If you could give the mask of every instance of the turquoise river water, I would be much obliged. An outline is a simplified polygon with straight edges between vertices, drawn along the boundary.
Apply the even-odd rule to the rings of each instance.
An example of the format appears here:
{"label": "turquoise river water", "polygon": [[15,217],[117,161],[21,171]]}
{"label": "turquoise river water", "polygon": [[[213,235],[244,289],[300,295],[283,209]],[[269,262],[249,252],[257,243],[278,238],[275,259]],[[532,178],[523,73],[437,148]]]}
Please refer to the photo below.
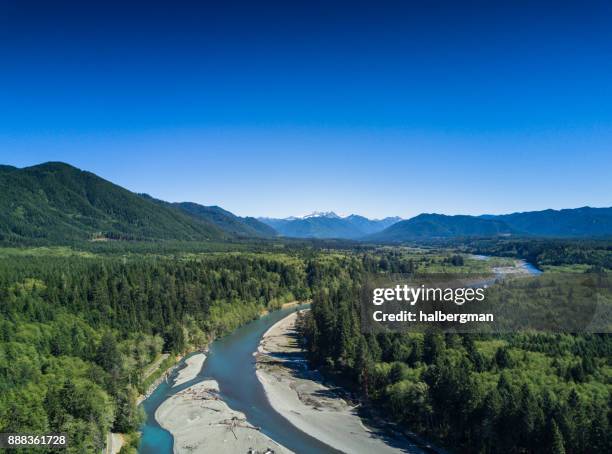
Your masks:
{"label": "turquoise river water", "polygon": [[218,382],[221,396],[231,408],[244,413],[250,423],[261,428],[262,432],[294,452],[303,453],[333,453],[337,451],[299,430],[274,410],[270,405],[262,387],[255,374],[255,364],[253,353],[257,350],[261,337],[272,325],[292,312],[304,306],[275,311],[247,324],[228,335],[213,342],[210,346],[208,356],[200,373],[194,380],[174,388],[163,382],[143,404],[147,417],[143,427],[139,454],[172,454],[173,436],[158,424],[154,416],[158,407],[170,396],[205,379],[212,378]]}

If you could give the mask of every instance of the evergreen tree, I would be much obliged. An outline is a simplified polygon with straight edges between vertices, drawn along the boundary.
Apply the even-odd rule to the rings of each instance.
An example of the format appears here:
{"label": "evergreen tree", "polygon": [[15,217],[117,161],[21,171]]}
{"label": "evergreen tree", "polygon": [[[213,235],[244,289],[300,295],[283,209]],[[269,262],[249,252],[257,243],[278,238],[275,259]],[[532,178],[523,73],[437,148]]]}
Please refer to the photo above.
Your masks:
{"label": "evergreen tree", "polygon": [[550,450],[551,454],[565,454],[565,450],[563,437],[555,421],[552,419],[551,426],[551,446]]}

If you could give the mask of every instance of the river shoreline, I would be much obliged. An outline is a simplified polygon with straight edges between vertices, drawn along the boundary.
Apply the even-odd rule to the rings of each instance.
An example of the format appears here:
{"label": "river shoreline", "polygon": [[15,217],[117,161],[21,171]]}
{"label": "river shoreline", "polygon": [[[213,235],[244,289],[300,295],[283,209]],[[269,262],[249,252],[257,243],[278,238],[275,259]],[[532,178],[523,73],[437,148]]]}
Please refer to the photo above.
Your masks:
{"label": "river shoreline", "polygon": [[294,328],[298,313],[293,313],[273,325],[262,337],[258,351],[255,355],[257,362],[257,376],[262,385],[270,403],[275,410],[299,429],[337,450],[349,453],[400,453],[420,453],[425,452],[407,439],[390,437],[364,425],[362,420],[357,413],[357,408],[347,401],[334,389],[324,384],[316,372],[308,371],[303,353],[297,342],[297,335]]}
{"label": "river shoreline", "polygon": [[[262,453],[271,451],[281,454],[292,453],[270,438],[260,432],[258,428],[250,424],[243,413],[232,410],[220,395],[218,383],[214,380],[207,379],[180,391],[166,399],[156,410],[155,417],[159,424],[173,436],[173,452],[178,453],[182,452],[201,453],[209,452]],[[185,359],[170,388],[175,388],[194,380],[200,372],[206,360],[205,353],[197,353]]]}
{"label": "river shoreline", "polygon": [[170,397],[161,404],[155,413],[155,417],[162,427],[171,433],[174,438],[173,452],[209,453],[214,452],[240,453],[253,452],[259,453],[272,452],[280,454],[285,454],[291,452],[264,434],[256,427],[250,424],[243,413],[231,409],[219,394],[219,388],[217,382],[213,380],[204,380]]}
{"label": "river shoreline", "polygon": [[510,277],[510,276],[517,277],[525,277],[529,276],[538,275],[542,273],[536,266],[525,260],[521,259],[515,259],[512,266],[505,266],[493,267],[492,270],[497,276]]}
{"label": "river shoreline", "polygon": [[[177,386],[173,386],[173,380],[162,382],[142,404],[147,416],[145,423],[141,427],[141,436],[138,452],[142,454],[168,454],[177,451],[183,431],[186,424],[194,434],[201,432],[201,426],[189,426],[189,413],[179,412],[172,417],[179,421],[176,425],[164,421],[165,415],[160,413],[159,420],[156,416],[157,410],[176,395],[183,393],[183,397],[174,400],[189,407],[194,405],[188,398],[184,391],[204,381],[211,386],[218,387],[218,397],[232,412],[229,417],[245,418],[248,424],[260,428],[259,432],[263,437],[258,447],[266,451],[268,447],[277,452],[291,452],[332,453],[336,451],[298,430],[279,414],[272,409],[255,374],[255,365],[253,354],[257,349],[262,335],[272,324],[294,311],[304,307],[298,304],[290,303],[277,310],[264,315],[238,328],[228,335],[217,338],[208,345],[207,357],[201,370],[192,380]],[[249,449],[237,444],[236,451],[228,445],[220,448],[220,452],[230,452],[245,453]],[[195,404],[206,404],[201,400],[195,399]],[[251,429],[247,429],[251,438],[255,432]],[[178,366],[182,368],[187,360],[183,360]],[[174,371],[173,378],[179,375]],[[281,451],[278,445],[286,448]]]}
{"label": "river shoreline", "polygon": [[158,388],[160,384],[167,380],[167,377],[175,371],[183,357],[181,355],[174,364],[163,371],[161,375],[150,385],[144,393],[139,395],[136,400],[136,406],[141,405],[145,400],[149,398],[152,393]]}
{"label": "river shoreline", "polygon": [[[161,374],[147,389],[143,394],[138,395],[136,402],[136,405],[140,405],[165,381],[176,371],[181,367],[181,361],[188,356],[190,352],[189,352],[183,355],[178,355],[175,362],[164,370]],[[191,378],[182,380],[181,375],[182,369],[179,370],[179,374],[175,380],[173,386],[178,386],[194,378],[201,369],[206,358],[204,353],[204,358],[196,360],[198,364],[195,364],[189,369],[193,369],[188,373]],[[262,317],[269,314],[274,311],[288,309],[296,307],[304,303],[297,301],[290,301],[292,302],[283,303],[279,309],[270,310],[268,309],[264,310],[259,316]],[[189,360],[191,357],[184,362],[188,365],[184,369],[189,368]],[[212,338],[210,342],[215,341]],[[201,351],[206,351],[208,347],[206,349]],[[198,350],[192,350],[192,352]]]}
{"label": "river shoreline", "polygon": [[178,374],[174,380],[172,387],[176,387],[195,379],[198,374],[201,370],[206,359],[206,355],[203,353],[197,353],[193,355],[188,357],[184,362],[185,366],[178,370]]}

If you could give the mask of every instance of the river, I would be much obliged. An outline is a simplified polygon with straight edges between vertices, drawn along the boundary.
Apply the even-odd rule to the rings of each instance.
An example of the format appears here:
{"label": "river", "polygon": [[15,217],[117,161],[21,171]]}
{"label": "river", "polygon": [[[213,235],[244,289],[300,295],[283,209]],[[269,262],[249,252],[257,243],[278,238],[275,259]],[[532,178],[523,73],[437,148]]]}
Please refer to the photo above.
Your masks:
{"label": "river", "polygon": [[[139,450],[139,454],[169,454],[173,452],[173,436],[155,421],[155,411],[168,397],[205,379],[212,378],[218,382],[221,396],[230,407],[245,414],[250,423],[261,428],[262,432],[294,452],[324,453],[333,453],[337,451],[301,431],[280,415],[271,407],[255,372],[255,364],[253,353],[257,350],[261,337],[272,325],[289,314],[306,306],[298,306],[272,312],[239,328],[230,334],[213,342],[210,346],[208,356],[201,371],[195,379],[174,388],[164,382],[142,403],[146,414],[146,421],[142,428],[142,435]],[[534,276],[542,273],[529,262],[521,261],[520,266]]]}
{"label": "river", "polygon": [[158,424],[154,416],[157,409],[168,397],[206,378],[212,378],[218,382],[221,396],[231,408],[244,413],[250,423],[261,428],[262,432],[294,452],[303,452],[316,453],[320,452],[333,453],[337,451],[299,430],[280,415],[270,406],[261,384],[255,375],[255,363],[253,354],[257,349],[262,335],[275,323],[289,314],[306,306],[300,306],[275,311],[247,324],[228,335],[213,342],[210,346],[208,356],[201,371],[195,379],[175,388],[163,382],[143,404],[147,417],[146,421],[142,428],[142,435],[139,454],[172,454],[173,436]]}

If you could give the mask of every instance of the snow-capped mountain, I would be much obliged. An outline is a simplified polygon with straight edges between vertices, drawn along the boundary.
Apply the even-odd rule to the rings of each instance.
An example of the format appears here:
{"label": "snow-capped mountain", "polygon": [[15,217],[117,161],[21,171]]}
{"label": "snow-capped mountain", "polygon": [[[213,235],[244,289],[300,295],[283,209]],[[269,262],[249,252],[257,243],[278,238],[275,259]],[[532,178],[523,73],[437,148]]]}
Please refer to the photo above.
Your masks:
{"label": "snow-capped mountain", "polygon": [[339,216],[334,211],[323,212],[316,211],[303,217],[291,217],[282,219],[268,218],[259,218],[260,221],[272,227],[282,236],[302,238],[331,238],[356,239],[379,232],[401,220],[399,217],[391,217],[380,220],[374,219],[372,220],[362,216],[356,215],[351,215],[344,217]]}
{"label": "snow-capped mountain", "polygon": [[324,218],[339,219],[342,218],[336,214],[336,213],[332,211],[324,212],[314,211],[314,212],[304,216],[300,219],[320,218]]}

